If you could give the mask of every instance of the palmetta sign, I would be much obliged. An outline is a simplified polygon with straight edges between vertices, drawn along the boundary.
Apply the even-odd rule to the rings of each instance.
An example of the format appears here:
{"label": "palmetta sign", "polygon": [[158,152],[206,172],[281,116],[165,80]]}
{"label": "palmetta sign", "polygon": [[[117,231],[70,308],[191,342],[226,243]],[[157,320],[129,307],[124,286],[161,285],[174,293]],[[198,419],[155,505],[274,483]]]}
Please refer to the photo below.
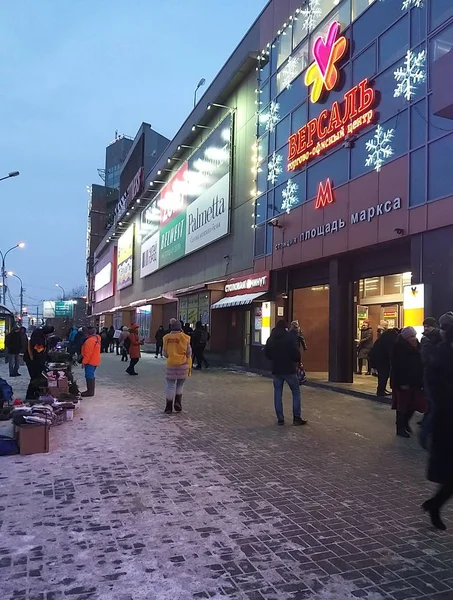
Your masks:
{"label": "palmetta sign", "polygon": [[345,93],[343,103],[334,102],[330,110],[324,109],[318,117],[311,120],[294,134],[289,137],[288,171],[293,171],[303,166],[310,160],[319,156],[348,136],[369,125],[373,122],[375,115],[374,107],[376,100],[375,90],[369,86],[369,80],[365,79]]}

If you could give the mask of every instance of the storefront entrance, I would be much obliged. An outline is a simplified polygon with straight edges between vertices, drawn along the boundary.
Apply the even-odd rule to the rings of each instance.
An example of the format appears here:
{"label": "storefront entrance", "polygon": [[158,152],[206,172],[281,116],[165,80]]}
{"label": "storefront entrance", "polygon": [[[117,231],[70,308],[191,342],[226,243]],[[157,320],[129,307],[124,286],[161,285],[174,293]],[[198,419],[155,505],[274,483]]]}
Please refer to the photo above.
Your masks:
{"label": "storefront entrance", "polygon": [[305,354],[303,359],[305,368],[309,372],[316,372],[327,373],[329,360],[329,285],[321,285],[307,288],[297,289],[293,290],[293,319],[298,321],[308,346],[308,350]]}

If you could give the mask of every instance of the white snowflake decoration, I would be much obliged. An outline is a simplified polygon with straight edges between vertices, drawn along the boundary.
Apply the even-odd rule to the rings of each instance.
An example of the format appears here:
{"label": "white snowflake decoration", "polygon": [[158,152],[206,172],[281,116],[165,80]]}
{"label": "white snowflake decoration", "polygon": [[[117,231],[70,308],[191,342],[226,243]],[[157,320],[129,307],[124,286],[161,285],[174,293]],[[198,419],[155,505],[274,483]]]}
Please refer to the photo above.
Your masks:
{"label": "white snowflake decoration", "polygon": [[392,156],[394,152],[390,144],[390,143],[394,136],[394,129],[384,130],[381,125],[378,125],[376,129],[374,137],[366,142],[366,148],[369,153],[368,157],[365,163],[366,166],[374,166],[376,171],[379,172],[386,159]]}
{"label": "white snowflake decoration", "polygon": [[268,164],[268,180],[273,186],[277,182],[278,178],[283,172],[282,164],[283,160],[283,156],[278,154],[274,152]]}
{"label": "white snowflake decoration", "polygon": [[422,8],[424,4],[424,0],[403,0],[402,9],[403,11],[413,6],[418,8]]}
{"label": "white snowflake decoration", "polygon": [[285,211],[289,214],[292,207],[299,202],[297,193],[299,188],[298,184],[289,179],[285,187],[282,192],[283,201],[281,206],[281,210]]}
{"label": "white snowflake decoration", "polygon": [[303,9],[300,14],[303,19],[303,27],[310,31],[315,27],[319,19],[322,15],[321,0],[310,0],[307,8]]}
{"label": "white snowflake decoration", "polygon": [[276,126],[280,120],[280,106],[277,102],[272,101],[269,108],[269,112],[264,117],[266,124],[266,130],[270,132],[274,131]]}
{"label": "white snowflake decoration", "polygon": [[300,66],[298,58],[291,56],[288,61],[284,68],[281,72],[281,89],[290,89],[293,81],[298,75],[300,72]]}
{"label": "white snowflake decoration", "polygon": [[404,96],[407,101],[410,101],[416,92],[417,85],[425,81],[426,77],[426,70],[425,66],[426,60],[426,51],[423,50],[416,54],[409,50],[406,55],[404,66],[397,69],[394,73],[394,77],[398,84],[394,92],[394,97]]}

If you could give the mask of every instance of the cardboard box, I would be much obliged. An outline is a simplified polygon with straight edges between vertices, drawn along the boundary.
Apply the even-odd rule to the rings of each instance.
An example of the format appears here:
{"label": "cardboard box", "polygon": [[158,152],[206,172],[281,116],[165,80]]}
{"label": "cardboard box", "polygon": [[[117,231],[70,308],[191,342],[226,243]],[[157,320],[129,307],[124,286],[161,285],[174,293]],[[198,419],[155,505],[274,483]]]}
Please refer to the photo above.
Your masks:
{"label": "cardboard box", "polygon": [[26,424],[19,426],[19,432],[18,441],[21,455],[28,455],[38,453],[49,453],[49,434],[50,426],[42,424]]}
{"label": "cardboard box", "polygon": [[68,393],[69,391],[69,385],[67,377],[60,377],[58,380],[58,386],[57,386],[60,393]]}

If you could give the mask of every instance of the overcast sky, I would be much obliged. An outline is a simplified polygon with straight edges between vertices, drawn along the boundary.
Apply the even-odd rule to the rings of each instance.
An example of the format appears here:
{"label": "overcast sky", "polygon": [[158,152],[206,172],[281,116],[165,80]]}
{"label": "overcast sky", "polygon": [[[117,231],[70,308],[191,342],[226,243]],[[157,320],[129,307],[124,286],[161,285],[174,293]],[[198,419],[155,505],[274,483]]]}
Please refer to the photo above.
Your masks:
{"label": "overcast sky", "polygon": [[[19,177],[0,182],[1,218],[0,249],[4,252],[19,241],[27,242],[26,250],[13,250],[8,256],[6,269],[15,271],[23,278],[28,304],[57,296],[56,281],[68,290],[84,283],[87,201],[86,185],[100,182],[96,169],[104,166],[106,145],[114,138],[115,130],[133,137],[142,121],[148,122],[160,133],[172,138],[192,108],[194,87],[202,76],[209,84],[265,5],[268,0],[173,0],[13,0],[3,0],[0,15],[0,177],[15,169],[21,171]],[[14,299],[18,298],[19,282],[10,277],[9,284]]]}

